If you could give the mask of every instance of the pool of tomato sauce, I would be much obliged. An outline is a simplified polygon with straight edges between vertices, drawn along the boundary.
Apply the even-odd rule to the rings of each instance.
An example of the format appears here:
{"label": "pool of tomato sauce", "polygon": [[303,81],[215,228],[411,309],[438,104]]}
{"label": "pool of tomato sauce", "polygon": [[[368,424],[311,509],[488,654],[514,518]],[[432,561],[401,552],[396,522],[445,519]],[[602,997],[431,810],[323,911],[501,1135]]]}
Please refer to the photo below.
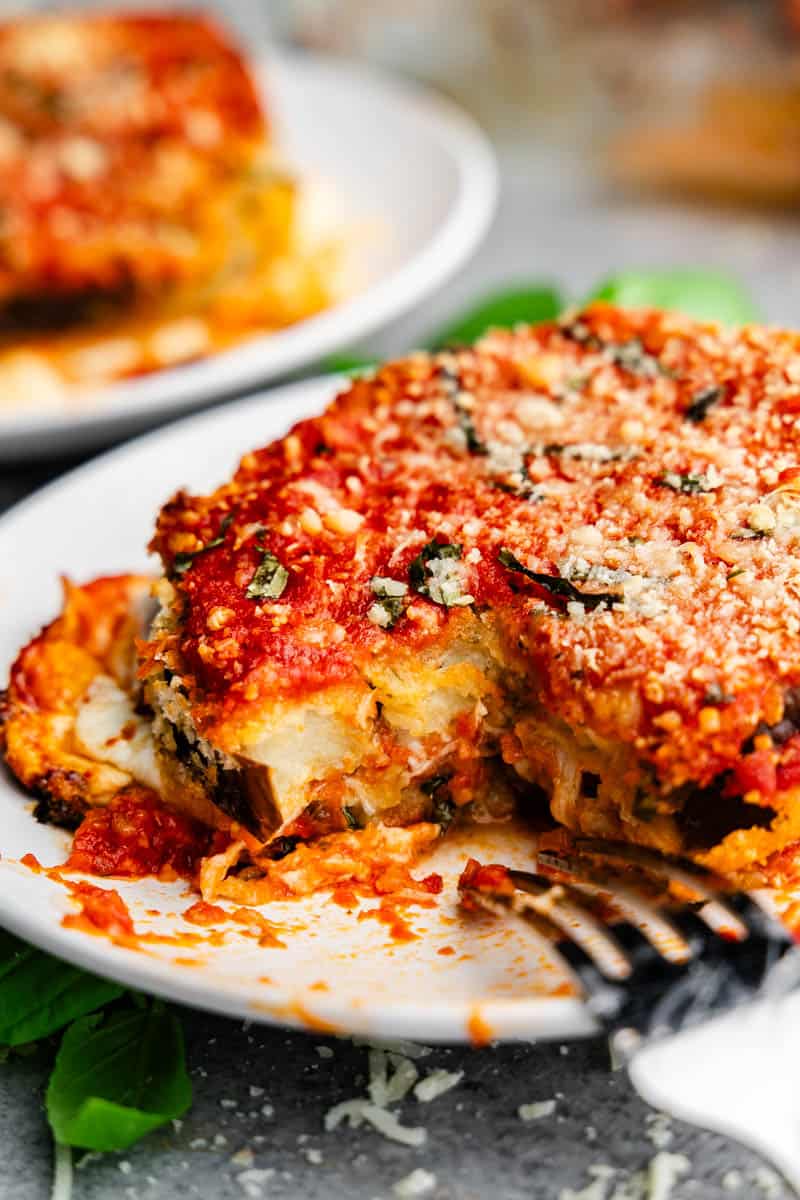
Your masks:
{"label": "pool of tomato sauce", "polygon": [[[62,866],[45,869],[33,854],[23,855],[20,864],[65,886],[80,909],[62,918],[63,926],[109,937],[116,944],[134,947],[152,943],[190,947],[223,944],[222,924],[236,925],[240,934],[254,939],[263,947],[286,948],[279,934],[285,931],[254,908],[237,907],[233,911],[199,898],[182,912],[182,920],[205,932],[187,931],[171,935],[137,931],[124,900],[116,890],[66,878],[64,872],[78,872],[84,875],[130,879],[153,877],[168,883],[184,877],[194,888],[201,858],[222,851],[229,837],[169,810],[151,792],[117,796],[108,806],[89,812],[75,833],[71,852]],[[403,915],[409,907],[435,907],[434,897],[442,891],[443,879],[436,872],[416,881],[405,867],[393,866],[377,872],[370,882],[343,881],[330,888],[333,902],[351,912],[358,910],[358,919],[373,918],[386,926],[393,941],[410,942],[418,937]],[[361,899],[379,899],[377,907],[362,909]]]}

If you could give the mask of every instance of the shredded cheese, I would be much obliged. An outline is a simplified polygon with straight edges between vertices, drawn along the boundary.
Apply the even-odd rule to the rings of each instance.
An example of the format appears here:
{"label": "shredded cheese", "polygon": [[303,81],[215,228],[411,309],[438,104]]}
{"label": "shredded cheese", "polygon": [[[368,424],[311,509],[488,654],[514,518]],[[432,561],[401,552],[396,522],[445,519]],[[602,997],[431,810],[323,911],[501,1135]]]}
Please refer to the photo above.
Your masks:
{"label": "shredded cheese", "polygon": [[450,1072],[440,1069],[436,1069],[429,1072],[414,1088],[414,1093],[418,1101],[425,1103],[432,1101],[458,1085],[462,1081],[464,1071]]}
{"label": "shredded cheese", "polygon": [[538,1120],[551,1115],[555,1112],[556,1106],[556,1102],[553,1098],[539,1102],[534,1102],[520,1105],[517,1110],[520,1118],[524,1121]]}
{"label": "shredded cheese", "polygon": [[437,1181],[435,1175],[422,1168],[418,1168],[393,1185],[393,1193],[404,1200],[408,1198],[426,1195],[434,1189]]}

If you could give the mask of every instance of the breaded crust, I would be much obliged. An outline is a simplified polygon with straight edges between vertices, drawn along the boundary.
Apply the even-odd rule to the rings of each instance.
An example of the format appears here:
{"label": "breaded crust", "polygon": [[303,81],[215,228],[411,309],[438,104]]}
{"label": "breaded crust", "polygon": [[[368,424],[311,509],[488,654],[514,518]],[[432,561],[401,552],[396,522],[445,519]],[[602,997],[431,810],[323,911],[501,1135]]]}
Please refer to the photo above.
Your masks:
{"label": "breaded crust", "polygon": [[106,803],[134,783],[131,774],[91,755],[76,739],[76,723],[80,707],[93,683],[100,677],[109,678],[125,691],[131,690],[136,672],[135,640],[141,633],[141,610],[150,592],[152,581],[139,575],[104,577],[80,588],[64,580],[64,606],[61,614],[21,651],[11,670],[8,689],[0,695],[0,746],[12,771],[37,799],[36,818],[75,828],[88,808]]}
{"label": "breaded crust", "polygon": [[[245,456],[234,478],[208,497],[177,494],[161,512],[154,542],[175,590],[168,622],[147,648],[151,661],[180,672],[197,729],[219,743],[278,703],[319,697],[332,687],[363,681],[367,664],[425,651],[469,608],[500,631],[509,657],[529,681],[532,700],[587,737],[626,746],[664,794],[687,784],[707,786],[735,763],[759,725],[775,727],[800,679],[800,454],[800,337],[757,328],[733,332],[657,311],[625,312],[598,303],[572,319],[488,337],[475,349],[411,358],[354,381],[320,418],[302,422],[284,439]],[[406,591],[387,601],[386,580]]]}

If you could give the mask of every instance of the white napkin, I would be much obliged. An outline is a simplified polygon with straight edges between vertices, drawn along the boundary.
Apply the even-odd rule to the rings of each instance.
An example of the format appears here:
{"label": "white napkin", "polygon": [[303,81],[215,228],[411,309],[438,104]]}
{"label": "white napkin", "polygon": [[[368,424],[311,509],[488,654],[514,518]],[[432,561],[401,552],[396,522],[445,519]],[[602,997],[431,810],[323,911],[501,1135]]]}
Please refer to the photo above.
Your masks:
{"label": "white napkin", "polygon": [[772,1162],[800,1195],[800,993],[763,999],[680,1034],[655,1041],[635,1055],[628,1067],[633,1084],[648,1103],[681,1119],[726,1134],[750,1146]]}

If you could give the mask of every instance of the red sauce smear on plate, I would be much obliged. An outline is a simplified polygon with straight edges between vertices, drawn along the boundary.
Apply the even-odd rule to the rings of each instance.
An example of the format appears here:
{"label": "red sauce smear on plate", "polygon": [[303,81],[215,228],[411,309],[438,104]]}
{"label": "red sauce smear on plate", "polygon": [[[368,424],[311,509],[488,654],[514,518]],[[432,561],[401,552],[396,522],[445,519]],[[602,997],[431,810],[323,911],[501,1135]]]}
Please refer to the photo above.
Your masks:
{"label": "red sauce smear on plate", "polygon": [[363,910],[359,913],[358,920],[374,919],[386,925],[393,940],[397,942],[410,942],[418,939],[419,935],[415,933],[398,909],[397,904],[390,901],[384,900],[376,907]]}
{"label": "red sauce smear on plate", "polygon": [[104,933],[115,939],[127,939],[136,937],[136,932],[127,906],[117,891],[98,887],[84,882],[66,884],[69,890],[80,905],[80,912],[63,916],[62,924],[68,928],[78,928],[90,933]]}
{"label": "red sauce smear on plate", "polygon": [[193,879],[200,859],[210,851],[214,833],[206,827],[165,807],[151,794],[134,792],[118,796],[107,807],[94,809],[87,814],[76,832],[66,868],[95,875],[132,877],[155,876],[163,880],[172,880],[178,877]]}
{"label": "red sauce smear on plate", "polygon": [[472,1046],[478,1049],[487,1045],[494,1039],[494,1031],[483,1016],[479,1008],[475,1007],[471,1011],[467,1023],[467,1032]]}
{"label": "red sauce smear on plate", "polygon": [[195,903],[185,910],[182,915],[184,920],[194,925],[207,926],[217,924],[227,919],[229,914],[219,906],[200,900]]}

